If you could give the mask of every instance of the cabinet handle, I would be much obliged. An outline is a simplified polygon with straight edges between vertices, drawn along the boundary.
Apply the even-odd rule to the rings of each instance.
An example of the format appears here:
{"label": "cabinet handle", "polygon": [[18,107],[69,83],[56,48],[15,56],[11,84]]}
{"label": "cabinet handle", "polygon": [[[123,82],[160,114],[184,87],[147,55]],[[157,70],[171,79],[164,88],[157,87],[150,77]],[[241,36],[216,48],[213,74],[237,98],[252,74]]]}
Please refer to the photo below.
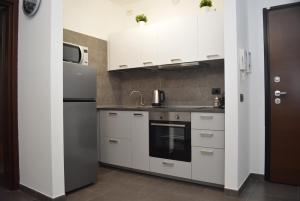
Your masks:
{"label": "cabinet handle", "polygon": [[174,163],[166,162],[162,162],[163,165],[168,166],[174,166],[175,164]]}
{"label": "cabinet handle", "polygon": [[212,58],[219,57],[219,55],[217,54],[213,54],[211,55],[207,55],[207,58]]}
{"label": "cabinet handle", "polygon": [[142,63],[146,66],[147,65],[152,65],[154,63],[152,62],[144,62]]}
{"label": "cabinet handle", "polygon": [[203,137],[213,137],[214,134],[212,133],[201,133],[199,134]]}
{"label": "cabinet handle", "polygon": [[214,154],[214,151],[212,150],[201,150],[199,151],[203,154]]}
{"label": "cabinet handle", "polygon": [[119,65],[120,68],[127,68],[129,66],[125,65]]}
{"label": "cabinet handle", "polygon": [[213,119],[215,117],[211,116],[200,116],[201,119],[207,119],[205,120]]}
{"label": "cabinet handle", "polygon": [[110,144],[111,143],[115,143],[115,144],[119,143],[119,140],[111,139],[109,139]]}
{"label": "cabinet handle", "polygon": [[134,113],[133,115],[136,117],[143,117],[145,115],[138,113]]}
{"label": "cabinet handle", "polygon": [[117,113],[110,112],[109,115],[110,116],[117,116],[119,114]]}
{"label": "cabinet handle", "polygon": [[170,61],[173,63],[179,63],[183,60],[179,59],[171,59]]}

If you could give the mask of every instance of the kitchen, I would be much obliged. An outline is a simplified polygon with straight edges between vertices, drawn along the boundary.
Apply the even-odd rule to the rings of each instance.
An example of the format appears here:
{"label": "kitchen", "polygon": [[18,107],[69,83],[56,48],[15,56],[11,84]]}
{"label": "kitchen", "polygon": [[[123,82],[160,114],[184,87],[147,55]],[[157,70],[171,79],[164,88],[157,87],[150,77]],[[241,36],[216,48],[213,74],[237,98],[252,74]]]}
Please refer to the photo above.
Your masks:
{"label": "kitchen", "polygon": [[[171,0],[161,1],[139,0],[104,0],[91,2],[66,0],[62,2],[54,1],[40,3],[40,9],[35,16],[26,17],[20,9],[19,58],[19,109],[20,183],[22,189],[55,199],[80,200],[222,200],[288,199],[282,198],[279,190],[271,195],[263,189],[271,187],[282,189],[286,187],[268,182],[268,145],[261,125],[264,107],[259,106],[263,92],[261,85],[261,63],[258,53],[263,47],[252,45],[260,42],[250,31],[250,27],[257,29],[262,37],[263,27],[254,25],[257,21],[261,22],[260,9],[277,4],[259,4],[259,9],[249,2],[224,2],[220,0]],[[279,107],[287,93],[281,91],[275,94],[276,102]],[[291,192],[293,198],[299,198],[299,190],[296,186]],[[298,182],[290,176],[288,184]],[[34,38],[31,29],[40,31]],[[277,76],[274,82],[279,83],[281,78]],[[31,44],[31,51],[23,51]],[[32,79],[32,72],[39,75]],[[257,16],[251,17],[251,12],[255,12]]]}
{"label": "kitchen", "polygon": [[[64,28],[64,60],[91,66],[97,69],[98,144],[98,160],[100,164],[124,168],[144,173],[189,180],[193,182],[223,187],[224,183],[224,147],[225,143],[224,94],[224,44],[222,2],[220,1],[208,12],[196,5],[196,13],[192,15],[175,17],[152,23],[150,18],[146,25],[137,23],[128,29],[108,35],[108,42]],[[77,159],[77,173],[74,169],[75,162],[70,165],[65,161],[66,173],[73,171],[74,177],[84,171],[80,166]],[[135,17],[127,11],[128,19],[136,21]],[[183,6],[173,1],[171,7]],[[84,50],[80,53],[70,54],[77,49]],[[73,55],[83,55],[82,58],[72,58]],[[67,193],[77,188],[66,188]],[[78,188],[87,184],[82,181]],[[80,88],[72,83],[70,87]],[[65,137],[65,142],[72,140]],[[66,186],[69,179],[66,175]],[[72,121],[69,126],[64,126],[68,128],[72,126]],[[69,160],[66,154],[64,160]]]}

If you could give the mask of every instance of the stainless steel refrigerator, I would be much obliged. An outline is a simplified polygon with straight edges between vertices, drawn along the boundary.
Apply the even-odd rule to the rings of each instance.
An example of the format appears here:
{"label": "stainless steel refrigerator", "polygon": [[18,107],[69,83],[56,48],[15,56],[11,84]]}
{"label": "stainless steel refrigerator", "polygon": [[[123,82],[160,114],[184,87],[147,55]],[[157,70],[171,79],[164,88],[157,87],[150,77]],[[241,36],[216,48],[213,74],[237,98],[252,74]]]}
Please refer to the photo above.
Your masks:
{"label": "stainless steel refrigerator", "polygon": [[96,70],[90,67],[81,65],[64,62],[63,68],[64,88],[63,86],[64,100],[64,140],[65,174],[65,191],[68,192],[72,191],[96,182],[97,172],[97,127],[96,100]]}

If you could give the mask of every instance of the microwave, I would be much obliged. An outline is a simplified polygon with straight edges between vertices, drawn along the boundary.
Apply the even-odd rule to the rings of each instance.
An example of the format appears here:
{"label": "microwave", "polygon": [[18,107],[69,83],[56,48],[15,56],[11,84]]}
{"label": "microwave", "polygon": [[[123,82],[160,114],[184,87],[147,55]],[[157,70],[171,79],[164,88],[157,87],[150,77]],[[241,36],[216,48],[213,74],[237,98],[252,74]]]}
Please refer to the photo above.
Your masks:
{"label": "microwave", "polygon": [[70,43],[64,42],[63,45],[63,61],[68,62],[84,65],[88,65],[88,47],[86,47]]}

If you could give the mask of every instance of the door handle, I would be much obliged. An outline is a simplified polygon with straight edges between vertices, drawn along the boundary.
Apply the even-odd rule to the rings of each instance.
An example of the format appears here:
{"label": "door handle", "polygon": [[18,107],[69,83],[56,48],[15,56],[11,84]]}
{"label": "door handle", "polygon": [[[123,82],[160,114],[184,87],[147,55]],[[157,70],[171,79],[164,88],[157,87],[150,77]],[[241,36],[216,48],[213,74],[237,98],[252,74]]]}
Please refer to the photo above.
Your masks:
{"label": "door handle", "polygon": [[275,96],[278,97],[280,97],[282,95],[287,95],[287,92],[281,92],[280,90],[276,90],[275,92]]}
{"label": "door handle", "polygon": [[117,143],[115,144],[119,143],[119,140],[111,139],[109,139],[109,142],[112,143]]}
{"label": "door handle", "polygon": [[182,60],[178,58],[179,59],[172,59],[170,60],[172,64],[173,63],[181,63],[182,61]]}
{"label": "door handle", "polygon": [[168,166],[174,166],[175,164],[174,163],[166,162],[162,162],[163,165]]}
{"label": "door handle", "polygon": [[214,154],[214,151],[212,150],[201,150],[199,151],[203,154]]}
{"label": "door handle", "polygon": [[213,137],[214,134],[212,133],[201,133],[199,134],[203,137]]}

